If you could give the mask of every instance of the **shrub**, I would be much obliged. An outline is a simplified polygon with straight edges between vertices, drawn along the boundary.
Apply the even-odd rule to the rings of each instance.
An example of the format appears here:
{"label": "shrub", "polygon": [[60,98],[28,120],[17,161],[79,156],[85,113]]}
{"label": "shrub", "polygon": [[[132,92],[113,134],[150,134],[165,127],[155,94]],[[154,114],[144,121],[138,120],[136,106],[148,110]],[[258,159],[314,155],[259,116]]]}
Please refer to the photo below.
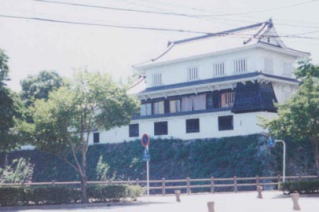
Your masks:
{"label": "shrub", "polygon": [[0,187],[0,205],[3,206],[11,206],[16,205],[23,204],[24,200],[24,188],[22,187]]}
{"label": "shrub", "polygon": [[34,165],[30,163],[30,161],[24,158],[18,158],[20,159],[15,159],[8,165],[3,168],[0,168],[0,183],[23,183],[31,180],[32,178]]}
{"label": "shrub", "polygon": [[[71,203],[75,203],[79,200],[81,196],[81,192],[79,188],[75,187],[58,185],[48,185],[50,186],[18,187],[0,187],[0,205],[3,206],[29,205],[32,204],[56,204]],[[135,199],[143,193],[143,189],[139,186],[127,185],[88,185],[88,196],[90,200],[95,201],[117,201],[123,198],[130,198]]]}
{"label": "shrub", "polygon": [[300,181],[286,182],[282,184],[281,189],[285,192],[291,193],[296,191],[300,193],[308,194],[315,193],[319,193],[319,180],[317,179],[315,180],[304,180]]}
{"label": "shrub", "polygon": [[120,184],[122,185],[103,185],[99,184],[101,185],[90,185],[88,188],[88,196],[95,201],[111,201],[109,200],[117,201],[123,198],[129,198],[136,199],[136,197],[141,196],[143,192],[143,190],[140,186],[126,185]]}
{"label": "shrub", "polygon": [[27,193],[27,202],[33,202],[36,204],[56,204],[69,203],[73,203],[79,200],[80,198],[80,190],[75,188],[65,186],[57,185],[53,185],[51,186],[46,186],[34,187],[30,189]]}

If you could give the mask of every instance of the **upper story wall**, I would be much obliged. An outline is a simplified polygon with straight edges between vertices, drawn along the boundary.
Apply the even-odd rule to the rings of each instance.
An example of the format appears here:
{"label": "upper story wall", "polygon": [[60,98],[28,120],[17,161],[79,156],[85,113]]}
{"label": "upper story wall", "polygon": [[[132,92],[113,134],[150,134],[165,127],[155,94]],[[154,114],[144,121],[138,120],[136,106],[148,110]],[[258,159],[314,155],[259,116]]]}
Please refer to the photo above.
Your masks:
{"label": "upper story wall", "polygon": [[244,73],[245,72],[254,72],[259,71],[275,75],[290,77],[293,77],[293,65],[295,61],[295,57],[289,56],[271,51],[258,48],[253,48],[221,55],[209,56],[204,58],[192,59],[186,60],[182,62],[173,63],[166,65],[162,65],[145,70],[146,82],[146,87],[150,87],[180,83],[195,80],[199,80]]}

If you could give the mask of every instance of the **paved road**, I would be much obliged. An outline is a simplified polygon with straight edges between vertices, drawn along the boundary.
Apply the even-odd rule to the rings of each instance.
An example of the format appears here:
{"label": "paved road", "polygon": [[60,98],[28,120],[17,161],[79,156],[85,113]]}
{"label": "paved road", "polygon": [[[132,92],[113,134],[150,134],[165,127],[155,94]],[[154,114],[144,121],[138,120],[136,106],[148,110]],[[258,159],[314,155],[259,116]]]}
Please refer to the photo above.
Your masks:
{"label": "paved road", "polygon": [[[85,212],[144,212],[207,212],[207,201],[215,201],[215,212],[292,212],[292,202],[290,198],[283,196],[281,192],[273,191],[269,192],[264,192],[264,199],[256,199],[256,192],[223,193],[192,195],[183,195],[181,198],[183,202],[177,203],[174,196],[153,196],[148,199],[147,197],[140,198],[138,202],[121,205],[116,205],[108,206],[105,204],[99,204],[88,207],[79,207],[78,205],[74,207],[66,206],[56,206],[44,208],[32,208],[24,209],[20,208],[5,210],[6,211],[16,211],[39,212],[43,211],[58,212],[64,211]],[[301,197],[300,202],[302,212],[319,212],[319,196],[316,197],[312,196],[310,197]]]}

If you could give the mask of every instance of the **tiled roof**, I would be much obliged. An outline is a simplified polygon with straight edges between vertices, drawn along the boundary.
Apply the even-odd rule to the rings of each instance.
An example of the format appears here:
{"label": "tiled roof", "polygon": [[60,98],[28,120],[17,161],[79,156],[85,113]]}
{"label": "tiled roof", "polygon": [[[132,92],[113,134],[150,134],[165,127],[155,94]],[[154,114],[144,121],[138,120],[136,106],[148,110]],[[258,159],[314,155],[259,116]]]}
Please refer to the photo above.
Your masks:
{"label": "tiled roof", "polygon": [[261,41],[267,42],[268,34],[271,37],[273,42],[268,43],[279,48],[285,47],[281,40],[278,37],[271,20],[268,21],[259,23],[238,28],[228,30],[220,32],[207,34],[206,35],[194,37],[186,39],[169,42],[166,50],[161,54],[157,57],[150,60],[144,63],[138,64],[133,67],[137,68],[153,64],[158,64],[163,62],[167,62],[199,55],[203,55],[241,47],[248,46],[256,44]]}

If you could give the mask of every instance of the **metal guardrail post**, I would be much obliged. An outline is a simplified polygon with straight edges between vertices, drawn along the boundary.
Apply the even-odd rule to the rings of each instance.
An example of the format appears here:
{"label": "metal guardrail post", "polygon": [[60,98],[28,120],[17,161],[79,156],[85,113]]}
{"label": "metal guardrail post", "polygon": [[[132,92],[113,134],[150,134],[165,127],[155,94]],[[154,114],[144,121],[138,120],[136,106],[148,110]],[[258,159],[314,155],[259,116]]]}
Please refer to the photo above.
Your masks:
{"label": "metal guardrail post", "polygon": [[165,178],[162,178],[162,195],[165,195],[166,194],[165,183]]}
{"label": "metal guardrail post", "polygon": [[238,191],[237,178],[236,176],[233,177],[234,185],[234,192],[237,192]]}
{"label": "metal guardrail post", "polygon": [[281,176],[279,175],[278,174],[277,181],[278,181],[277,184],[277,190],[281,189],[280,188],[280,180]]}
{"label": "metal guardrail post", "polygon": [[258,176],[256,176],[256,189],[257,189],[259,185],[260,187],[260,177]]}
{"label": "metal guardrail post", "polygon": [[190,182],[190,178],[188,176],[186,179],[187,188],[186,191],[187,189],[187,194],[191,194]]}
{"label": "metal guardrail post", "polygon": [[215,182],[214,181],[214,177],[211,177],[211,193],[214,193],[215,191],[215,187],[214,186]]}

